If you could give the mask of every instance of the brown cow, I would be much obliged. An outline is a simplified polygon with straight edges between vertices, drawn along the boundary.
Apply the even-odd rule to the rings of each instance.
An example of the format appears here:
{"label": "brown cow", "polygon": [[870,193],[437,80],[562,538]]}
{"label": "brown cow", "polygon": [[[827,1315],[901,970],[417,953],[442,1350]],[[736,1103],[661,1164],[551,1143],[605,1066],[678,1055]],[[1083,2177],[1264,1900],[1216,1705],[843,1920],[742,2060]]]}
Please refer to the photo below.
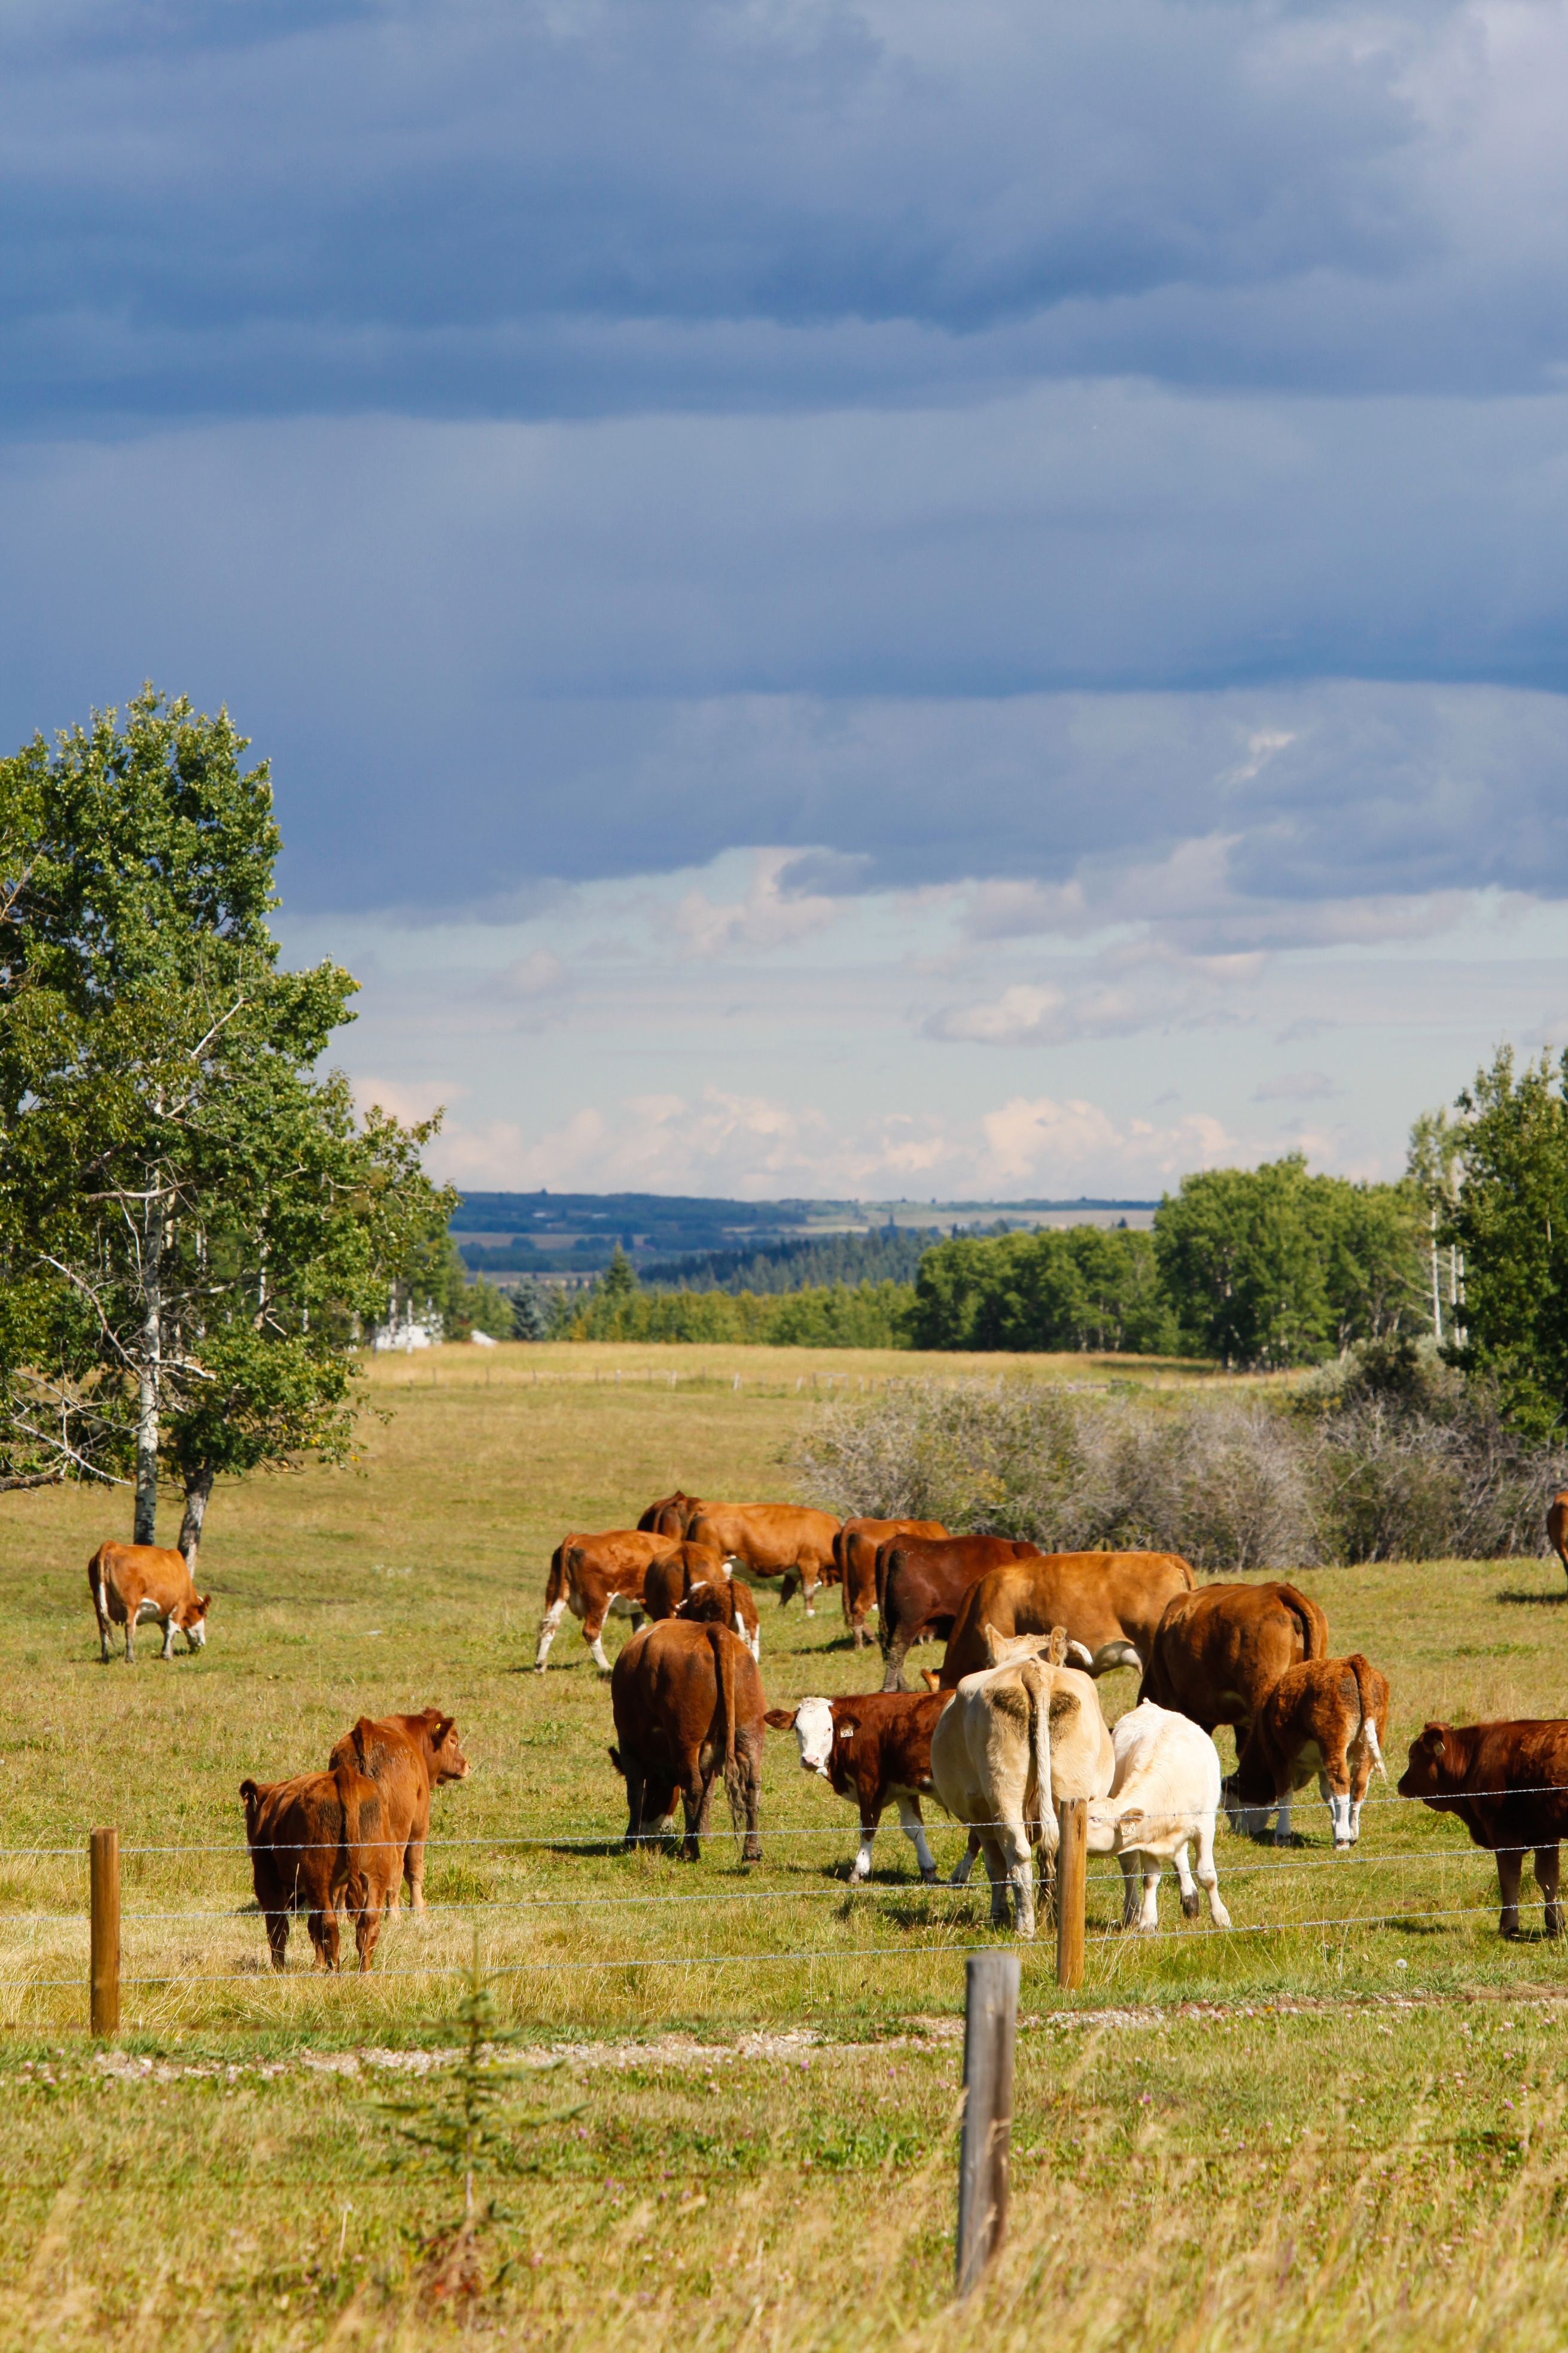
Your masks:
{"label": "brown cow", "polygon": [[1558,1720],[1503,1720],[1458,1726],[1430,1721],[1408,1749],[1408,1767],[1397,1786],[1400,1797],[1419,1799],[1434,1810],[1452,1812],[1464,1823],[1475,1843],[1495,1856],[1501,1895],[1500,1933],[1507,1938],[1519,1934],[1519,1900],[1524,1851],[1533,1849],[1535,1877],[1544,1901],[1546,1931],[1553,1938],[1564,1933],[1564,1913],[1559,1898],[1561,1841],[1568,1828],[1568,1722]]}
{"label": "brown cow", "polygon": [[646,1617],[657,1621],[674,1617],[694,1581],[731,1581],[730,1571],[721,1556],[704,1547],[679,1543],[668,1544],[666,1552],[649,1564],[644,1577],[643,1605]]}
{"label": "brown cow", "polygon": [[684,1536],[687,1520],[708,1507],[699,1499],[678,1489],[669,1495],[659,1499],[646,1508],[637,1523],[638,1531],[662,1534],[679,1540]]}
{"label": "brown cow", "polygon": [[668,1549],[668,1538],[649,1532],[617,1530],[567,1536],[552,1556],[534,1664],[537,1672],[543,1672],[551,1644],[567,1608],[583,1621],[583,1637],[600,1670],[608,1672],[610,1662],[603,1651],[602,1633],[606,1615],[631,1616],[634,1632],[642,1620],[643,1577],[647,1565]]}
{"label": "brown cow", "polygon": [[867,1616],[878,1607],[876,1571],[877,1553],[881,1544],[899,1535],[945,1538],[950,1533],[942,1523],[905,1518],[879,1519],[858,1517],[847,1520],[835,1538],[834,1556],[838,1573],[844,1618],[851,1631],[855,1649],[868,1645],[871,1639],[866,1624]]}
{"label": "brown cow", "polygon": [[924,1635],[949,1636],[968,1588],[991,1570],[1016,1561],[1040,1557],[1035,1545],[992,1535],[964,1535],[940,1539],[894,1537],[880,1545],[877,1557],[877,1594],[879,1614],[879,1634],[887,1663],[883,1689],[889,1692],[901,1688],[901,1671],[910,1644]]}
{"label": "brown cow", "polygon": [[369,1968],[390,1891],[395,1886],[401,1858],[389,1839],[382,1792],[351,1763],[339,1761],[329,1773],[304,1775],[267,1786],[247,1778],[240,1784],[257,1902],[265,1922],[274,1969],[284,1969],[291,1911],[304,1909],[318,1967],[334,1970],[339,1967],[338,1900],[342,1897],[353,1923],[361,1971]]}
{"label": "brown cow", "polygon": [[883,1810],[890,1799],[897,1802],[901,1827],[915,1847],[922,1882],[932,1884],[938,1873],[924,1832],[920,1798],[931,1792],[931,1735],[951,1694],[879,1693],[844,1697],[807,1696],[794,1708],[768,1710],[766,1722],[777,1729],[795,1729],[802,1768],[825,1778],[837,1794],[858,1804],[860,1848],[849,1873],[850,1883],[869,1878],[872,1844]]}
{"label": "brown cow", "polygon": [[682,1852],[698,1860],[700,1837],[708,1833],[713,1779],[721,1775],[736,1829],[745,1820],[744,1861],[761,1860],[758,1812],[765,1703],[759,1672],[744,1644],[726,1626],[692,1624],[677,1619],[648,1625],[625,1646],[615,1663],[610,1694],[617,1741],[607,1753],[626,1781],[629,1810],[626,1845],[663,1834],[672,1820],[678,1794],[684,1806],[686,1831]]}
{"label": "brown cow", "polygon": [[970,1587],[957,1614],[938,1680],[938,1687],[952,1691],[965,1675],[990,1666],[986,1629],[1002,1637],[1042,1634],[1060,1625],[1067,1634],[1066,1662],[1096,1677],[1121,1666],[1147,1668],[1162,1616],[1169,1601],[1194,1589],[1194,1574],[1184,1559],[1172,1553],[1052,1553],[993,1569]]}
{"label": "brown cow", "polygon": [[814,1614],[815,1595],[833,1568],[833,1542],[840,1523],[828,1513],[788,1504],[709,1504],[689,1515],[683,1534],[688,1541],[720,1550],[731,1566],[743,1567],[754,1576],[784,1577],[781,1608],[797,1588],[803,1591],[807,1614]]}
{"label": "brown cow", "polygon": [[1327,1626],[1321,1606],[1283,1582],[1212,1584],[1175,1597],[1166,1607],[1155,1634],[1152,1657],[1142,1681],[1138,1698],[1185,1714],[1212,1736],[1218,1725],[1233,1725],[1239,1754],[1267,1693],[1294,1665],[1327,1655]]}
{"label": "brown cow", "polygon": [[185,1557],[177,1550],[150,1546],[122,1546],[111,1542],[102,1545],[89,1562],[88,1581],[100,1631],[100,1658],[110,1660],[110,1625],[124,1624],[126,1663],[133,1662],[133,1634],[138,1622],[157,1619],[163,1630],[163,1659],[171,1659],[176,1629],[184,1633],[190,1651],[205,1648],[206,1614],[212,1596],[197,1594]]}
{"label": "brown cow", "polygon": [[1557,1492],[1549,1505],[1547,1516],[1547,1532],[1549,1542],[1563,1564],[1565,1576],[1568,1576],[1568,1489]]}
{"label": "brown cow", "polygon": [[687,1622],[717,1623],[727,1626],[744,1642],[754,1662],[760,1659],[760,1625],[755,1601],[750,1588],[740,1578],[722,1578],[716,1581],[693,1580],[690,1591],[684,1596],[674,1615]]}
{"label": "brown cow", "polygon": [[1391,1698],[1387,1680],[1360,1653],[1336,1659],[1316,1659],[1286,1671],[1262,1702],[1235,1772],[1224,1784],[1223,1801],[1232,1829],[1249,1833],[1262,1831],[1268,1811],[1278,1803],[1275,1843],[1289,1843],[1291,1797],[1317,1774],[1320,1794],[1330,1806],[1335,1852],[1347,1852],[1358,1838],[1362,1805],[1374,1767],[1387,1778],[1381,1747]]}
{"label": "brown cow", "polygon": [[454,1718],[431,1706],[416,1715],[398,1715],[380,1719],[360,1718],[331,1752],[329,1770],[347,1763],[379,1786],[388,1810],[387,1837],[395,1847],[395,1868],[390,1883],[389,1909],[398,1911],[399,1876],[406,1879],[412,1907],[416,1914],[425,1910],[424,1887],[425,1845],[428,1833],[432,1788],[468,1777],[468,1764],[459,1744]]}

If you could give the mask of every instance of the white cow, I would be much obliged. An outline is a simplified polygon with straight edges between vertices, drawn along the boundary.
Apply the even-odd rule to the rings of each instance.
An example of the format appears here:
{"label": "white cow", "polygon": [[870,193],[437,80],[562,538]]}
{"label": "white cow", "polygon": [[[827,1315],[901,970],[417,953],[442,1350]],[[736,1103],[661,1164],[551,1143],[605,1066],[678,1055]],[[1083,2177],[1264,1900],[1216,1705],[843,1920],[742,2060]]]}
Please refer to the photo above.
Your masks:
{"label": "white cow", "polygon": [[1032,1846],[1039,1842],[1049,1862],[1060,1843],[1057,1808],[1065,1798],[1106,1796],[1111,1787],[1115,1757],[1092,1680],[1079,1672],[1053,1663],[1046,1654],[1054,1643],[1058,1659],[1065,1641],[1058,1628],[1048,1637],[997,1638],[988,1627],[989,1648],[999,1663],[963,1678],[931,1736],[931,1779],[938,1800],[977,1838],[992,1884],[992,1921],[1005,1924],[1011,1888],[1019,1933],[1033,1937],[1035,1928]]}
{"label": "white cow", "polygon": [[[1088,1850],[1094,1854],[1117,1853],[1123,1875],[1123,1925],[1147,1932],[1158,1929],[1157,1898],[1162,1862],[1174,1859],[1184,1915],[1195,1918],[1199,1908],[1198,1886],[1205,1890],[1215,1926],[1229,1930],[1232,1921],[1218,1894],[1214,1852],[1216,1811],[1221,1799],[1221,1767],[1212,1738],[1186,1716],[1145,1702],[1121,1717],[1113,1729],[1114,1775],[1109,1796],[1089,1805]],[[1188,1842],[1195,1840],[1198,1852],[1196,1885],[1188,1863]],[[1136,1891],[1142,1878],[1142,1908]]]}

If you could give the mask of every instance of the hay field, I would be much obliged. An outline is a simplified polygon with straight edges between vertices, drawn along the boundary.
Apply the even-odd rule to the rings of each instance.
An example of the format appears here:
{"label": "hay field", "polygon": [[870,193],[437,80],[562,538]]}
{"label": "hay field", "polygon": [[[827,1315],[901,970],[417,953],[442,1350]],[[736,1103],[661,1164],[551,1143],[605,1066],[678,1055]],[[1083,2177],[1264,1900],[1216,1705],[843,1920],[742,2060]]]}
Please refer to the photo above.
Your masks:
{"label": "hay field", "polygon": [[[205,1655],[100,1667],[84,1564],[129,1515],[123,1500],[78,1493],[9,1497],[0,1525],[5,1772],[0,1821],[0,2050],[9,2114],[0,2307],[20,2341],[210,2344],[424,2343],[458,2322],[422,2295],[418,2234],[453,2211],[450,2188],[393,2171],[394,2129],[375,2098],[416,2046],[439,2043],[476,1932],[500,2008],[537,2044],[570,2049],[582,2115],[526,2142],[488,2259],[514,2270],[466,2313],[513,2342],[952,2342],[946,2295],[963,1948],[991,1939],[984,1894],[923,1890],[890,1817],[869,1890],[846,1890],[854,1817],[769,1736],[760,1867],[744,1873],[724,1836],[695,1865],[617,1849],[625,1801],[606,1758],[608,1694],[568,1620],[542,1678],[531,1672],[547,1552],[566,1527],[619,1525],[668,1485],[765,1495],[816,1395],[914,1369],[918,1360],[812,1352],[605,1348],[452,1350],[377,1366],[358,1471],[255,1482],[214,1497],[202,1580],[217,1593]],[[1336,2342],[1352,2326],[1391,2344],[1533,2339],[1560,2301],[1563,1958],[1544,1942],[1500,1945],[1492,1871],[1451,1822],[1377,1802],[1354,1859],[1333,1859],[1321,1807],[1298,1811],[1303,1843],[1280,1857],[1221,1831],[1216,1859],[1236,1935],[1183,1922],[1167,1881],[1160,1940],[1121,1938],[1118,1884],[1095,1866],[1085,1989],[1060,2000],[1045,1944],[1025,1960],[1016,2230],[979,2335],[1066,2333],[1076,2342]],[[436,1799],[426,1922],[390,1927],[368,1978],[313,1977],[301,1927],[276,1979],[250,1901],[237,1783],[316,1766],[356,1715],[434,1701],[458,1712],[473,1773]],[[1564,1713],[1563,1577],[1554,1561],[1311,1572],[1337,1649],[1364,1648],[1394,1683],[1391,1764],[1427,1714]],[[125,2032],[113,2057],[86,2043],[85,1834],[118,1822],[125,1857]],[[851,1653],[835,1605],[808,1620],[763,1591],[763,1670],[771,1701],[875,1686],[880,1661]],[[1016,1366],[1039,1378],[1124,1377],[1075,1358]],[[1136,1695],[1126,1673],[1100,1685],[1111,1716]],[[932,1841],[945,1869],[960,1841],[941,1826]]]}

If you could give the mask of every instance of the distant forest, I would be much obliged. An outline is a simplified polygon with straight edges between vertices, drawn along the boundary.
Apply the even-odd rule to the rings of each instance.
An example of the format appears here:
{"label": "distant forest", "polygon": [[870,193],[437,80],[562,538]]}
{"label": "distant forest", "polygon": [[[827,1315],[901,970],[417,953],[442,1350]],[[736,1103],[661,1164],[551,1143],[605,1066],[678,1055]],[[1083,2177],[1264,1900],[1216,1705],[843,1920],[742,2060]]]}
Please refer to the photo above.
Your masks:
{"label": "distant forest", "polygon": [[638,1277],[645,1287],[698,1292],[719,1291],[732,1294],[775,1294],[818,1287],[888,1282],[913,1284],[923,1255],[942,1239],[940,1229],[881,1228],[868,1233],[829,1235],[821,1239],[773,1242],[752,1251],[710,1251],[695,1262],[664,1260],[638,1266]]}

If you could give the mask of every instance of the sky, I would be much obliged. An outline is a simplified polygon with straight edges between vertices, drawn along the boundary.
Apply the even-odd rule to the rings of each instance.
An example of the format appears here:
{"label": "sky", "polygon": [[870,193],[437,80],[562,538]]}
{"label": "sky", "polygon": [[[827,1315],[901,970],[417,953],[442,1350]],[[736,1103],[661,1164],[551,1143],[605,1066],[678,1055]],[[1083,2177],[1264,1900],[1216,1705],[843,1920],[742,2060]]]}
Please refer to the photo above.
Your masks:
{"label": "sky", "polygon": [[459,1185],[921,1199],[1156,1196],[1189,1170],[1305,1151],[1314,1168],[1397,1176],[1412,1118],[1453,1095],[1503,1041],[1523,1054],[1568,1043],[1568,0],[1316,5],[1310,0],[9,0],[0,39],[0,745],[122,703],[144,679],[231,714],[271,767],[284,842],[278,928],[291,963],[332,956],[363,984],[334,1054],[365,1102],[447,1118],[430,1165]]}

